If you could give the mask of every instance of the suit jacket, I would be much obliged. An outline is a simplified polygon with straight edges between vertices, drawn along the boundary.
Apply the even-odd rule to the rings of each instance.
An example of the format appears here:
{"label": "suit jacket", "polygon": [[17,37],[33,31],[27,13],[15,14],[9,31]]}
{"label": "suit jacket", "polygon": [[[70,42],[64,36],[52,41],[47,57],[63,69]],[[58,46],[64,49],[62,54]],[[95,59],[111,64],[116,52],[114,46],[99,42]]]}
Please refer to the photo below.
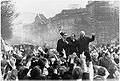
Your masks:
{"label": "suit jacket", "polygon": [[74,42],[70,37],[67,38],[68,42],[68,43],[70,47],[70,54],[73,54],[75,51],[77,54],[77,42],[76,38]]}
{"label": "suit jacket", "polygon": [[61,56],[65,55],[62,53],[63,49],[65,50],[66,54],[67,57],[70,53],[70,45],[65,42],[61,39],[59,39],[57,43],[57,50]]}
{"label": "suit jacket", "polygon": [[89,43],[95,40],[95,35],[92,35],[92,38],[88,37],[85,36],[78,39],[77,41],[78,53],[80,54],[84,51],[89,51]]}

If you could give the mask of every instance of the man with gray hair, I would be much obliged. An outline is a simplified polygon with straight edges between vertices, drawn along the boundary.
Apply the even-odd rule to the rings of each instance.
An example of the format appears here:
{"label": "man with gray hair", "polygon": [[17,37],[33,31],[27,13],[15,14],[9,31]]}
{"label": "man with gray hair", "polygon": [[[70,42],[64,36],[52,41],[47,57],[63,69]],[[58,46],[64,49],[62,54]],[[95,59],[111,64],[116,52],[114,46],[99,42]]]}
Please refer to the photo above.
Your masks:
{"label": "man with gray hair", "polygon": [[[90,63],[91,59],[89,52],[89,43],[95,40],[95,35],[96,34],[92,33],[92,37],[89,37],[85,36],[85,32],[83,31],[81,31],[80,34],[80,38],[78,38],[77,43],[78,50],[78,54],[83,54],[82,53],[83,51],[86,57],[86,61],[87,59]],[[79,57],[80,55],[77,56]]]}

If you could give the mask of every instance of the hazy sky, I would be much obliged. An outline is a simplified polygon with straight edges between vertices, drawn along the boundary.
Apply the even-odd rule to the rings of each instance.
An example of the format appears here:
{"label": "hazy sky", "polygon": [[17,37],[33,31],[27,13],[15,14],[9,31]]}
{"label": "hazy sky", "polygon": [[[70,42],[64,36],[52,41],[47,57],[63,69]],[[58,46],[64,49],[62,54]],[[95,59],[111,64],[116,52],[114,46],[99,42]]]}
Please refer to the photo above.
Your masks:
{"label": "hazy sky", "polygon": [[[45,17],[47,18],[55,16],[55,14],[61,13],[60,12],[64,9],[68,9],[68,6],[71,4],[79,4],[81,8],[82,7],[85,7],[88,2],[88,0],[12,0],[14,3],[14,1],[16,2],[15,4],[16,8],[20,13],[19,22],[21,21],[22,22],[26,23],[33,22],[35,17],[37,13],[44,14]],[[94,0],[89,0],[92,1],[96,1]]]}
{"label": "hazy sky", "polygon": [[61,12],[62,9],[64,9],[68,8],[68,5],[71,4],[80,4],[81,7],[85,7],[86,4],[88,0],[13,0],[16,2],[16,6],[19,11],[19,12],[24,13],[40,13],[44,14],[47,18],[52,17],[56,14]]}

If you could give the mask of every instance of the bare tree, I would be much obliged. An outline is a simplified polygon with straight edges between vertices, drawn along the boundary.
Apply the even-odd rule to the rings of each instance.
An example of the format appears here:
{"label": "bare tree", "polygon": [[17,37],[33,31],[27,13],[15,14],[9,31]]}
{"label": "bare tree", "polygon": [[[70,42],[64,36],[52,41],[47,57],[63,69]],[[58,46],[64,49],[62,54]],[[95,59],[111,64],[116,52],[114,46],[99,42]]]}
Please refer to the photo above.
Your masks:
{"label": "bare tree", "polygon": [[1,4],[1,34],[2,38],[6,40],[11,38],[12,36],[12,30],[11,26],[14,25],[12,23],[13,21],[19,14],[15,12],[14,4],[11,4],[13,3],[9,0],[10,1],[2,1]]}

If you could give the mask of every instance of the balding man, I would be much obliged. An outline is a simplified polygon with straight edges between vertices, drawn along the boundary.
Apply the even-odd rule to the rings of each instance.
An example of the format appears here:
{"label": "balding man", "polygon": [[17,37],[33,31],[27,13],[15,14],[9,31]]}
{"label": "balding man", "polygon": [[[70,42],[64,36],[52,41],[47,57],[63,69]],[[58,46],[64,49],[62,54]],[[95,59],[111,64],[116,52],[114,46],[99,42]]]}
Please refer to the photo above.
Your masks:
{"label": "balding man", "polygon": [[[91,38],[86,36],[85,37],[85,33],[86,32],[82,31],[80,33],[80,38],[78,38],[77,43],[78,50],[78,54],[83,54],[82,53],[82,52],[86,52],[84,53],[85,55],[87,60],[90,61],[91,61],[91,58],[89,52],[89,43],[95,40],[95,35],[96,34],[92,33],[92,37]],[[77,56],[79,57],[80,55]]]}

